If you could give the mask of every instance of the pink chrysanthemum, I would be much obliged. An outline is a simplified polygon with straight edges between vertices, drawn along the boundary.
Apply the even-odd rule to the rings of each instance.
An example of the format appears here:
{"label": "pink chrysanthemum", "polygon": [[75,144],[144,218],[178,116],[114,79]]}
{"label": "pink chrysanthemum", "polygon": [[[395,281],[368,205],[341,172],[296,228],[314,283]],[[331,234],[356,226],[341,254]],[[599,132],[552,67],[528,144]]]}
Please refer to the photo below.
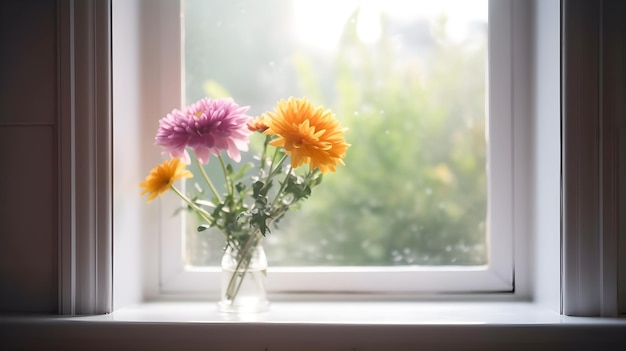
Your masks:
{"label": "pink chrysanthemum", "polygon": [[251,132],[246,125],[250,118],[245,113],[250,107],[240,107],[231,99],[214,99],[204,98],[180,111],[175,109],[164,118],[159,121],[160,126],[156,138],[156,144],[163,147],[164,153],[168,153],[173,157],[182,158],[186,163],[190,163],[186,147],[193,149],[199,161],[204,164],[208,163],[210,154],[217,156],[221,150],[225,150],[230,158],[237,162],[241,160],[240,151],[247,151]]}

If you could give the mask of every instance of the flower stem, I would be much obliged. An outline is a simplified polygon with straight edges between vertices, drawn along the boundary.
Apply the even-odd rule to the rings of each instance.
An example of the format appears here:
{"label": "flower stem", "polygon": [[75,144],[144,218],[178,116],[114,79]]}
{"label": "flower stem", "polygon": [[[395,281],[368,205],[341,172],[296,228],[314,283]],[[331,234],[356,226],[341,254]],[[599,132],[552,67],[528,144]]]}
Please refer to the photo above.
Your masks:
{"label": "flower stem", "polygon": [[283,182],[282,182],[279,190],[274,199],[272,203],[271,208],[274,208],[275,205],[279,199],[280,198],[282,198],[282,193],[285,188],[287,181],[287,180],[289,176],[293,170],[293,168],[291,165],[290,167],[284,178]]}
{"label": "flower stem", "polygon": [[[249,252],[253,246],[252,243],[254,241],[256,246],[258,240],[252,240],[258,237],[256,230],[246,241],[242,249],[237,252],[237,264],[233,273],[229,281],[226,292],[226,298],[233,303],[240,289],[246,274],[248,273],[248,269],[251,259],[251,253]],[[243,271],[243,275],[238,283],[236,279],[242,266],[244,264]]]}
{"label": "flower stem", "polygon": [[278,156],[279,152],[279,148],[275,148],[275,150],[270,163],[268,175],[268,179],[269,179],[269,175],[274,167],[274,163],[276,162],[276,157]]}
{"label": "flower stem", "polygon": [[268,179],[272,178],[275,174],[279,172],[285,160],[288,156],[286,153],[280,160],[276,166],[272,169],[270,169],[270,172],[268,176]]}
{"label": "flower stem", "polygon": [[273,166],[275,161],[276,153],[275,154],[273,158],[270,167],[270,171],[267,176],[266,179],[264,187],[265,191],[268,188],[271,180],[280,170],[284,161],[287,157],[287,154],[283,155],[283,156],[275,167]]}
{"label": "flower stem", "polygon": [[271,138],[270,136],[266,136],[263,146],[263,148],[261,156],[261,162],[259,172],[259,178],[260,178],[262,173],[265,169],[266,165],[267,149]]}
{"label": "flower stem", "polygon": [[221,167],[223,171],[227,189],[229,195],[232,196],[234,192],[233,184],[232,180],[229,175],[224,161],[221,155],[217,155],[220,162]]}
{"label": "flower stem", "polygon": [[203,219],[209,223],[209,224],[213,222],[211,215],[191,201],[190,199],[181,192],[174,186],[170,188],[180,197],[194,209]]}
{"label": "flower stem", "polygon": [[222,200],[217,190],[205,171],[203,166],[197,157],[196,160],[199,169],[203,177],[218,201],[218,202],[222,203]]}
{"label": "flower stem", "polygon": [[[211,226],[214,221],[213,217],[207,212],[194,203],[186,196],[179,190],[174,186],[170,188],[182,199],[188,204]],[[223,229],[218,226],[215,227],[223,234],[226,239],[227,243],[232,246],[232,241],[227,233]]]}

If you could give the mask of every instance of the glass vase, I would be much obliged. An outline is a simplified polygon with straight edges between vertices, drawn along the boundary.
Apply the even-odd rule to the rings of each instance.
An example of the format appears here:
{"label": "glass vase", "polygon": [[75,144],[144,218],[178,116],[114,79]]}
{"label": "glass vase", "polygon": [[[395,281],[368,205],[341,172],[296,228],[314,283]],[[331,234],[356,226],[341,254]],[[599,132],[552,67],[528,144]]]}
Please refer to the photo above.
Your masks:
{"label": "glass vase", "polygon": [[221,312],[234,313],[253,313],[266,311],[269,307],[269,303],[266,296],[267,259],[262,245],[258,244],[245,250],[239,251],[229,246],[225,251],[221,263],[221,299],[218,304],[218,308]]}

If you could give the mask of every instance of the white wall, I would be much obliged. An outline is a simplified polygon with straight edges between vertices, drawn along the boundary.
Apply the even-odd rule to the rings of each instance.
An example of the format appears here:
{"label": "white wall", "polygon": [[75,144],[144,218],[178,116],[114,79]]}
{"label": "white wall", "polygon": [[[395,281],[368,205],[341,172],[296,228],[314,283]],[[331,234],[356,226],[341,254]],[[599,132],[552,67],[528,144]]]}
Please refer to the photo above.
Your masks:
{"label": "white wall", "polygon": [[560,138],[560,102],[560,0],[536,0],[534,8],[535,26],[533,35],[535,44],[534,55],[533,103],[534,108],[533,115],[534,136],[535,140],[533,154],[535,167],[531,175],[534,186],[533,201],[533,222],[532,230],[534,234],[533,249],[536,265],[533,270],[535,288],[533,292],[535,301],[555,311],[560,311],[560,260],[558,256],[560,249],[560,173],[561,169]]}
{"label": "white wall", "polygon": [[136,28],[139,16],[141,16],[139,1],[113,1],[112,6],[112,37],[113,97],[114,178],[114,261],[114,310],[126,304],[140,302],[143,297],[141,283],[143,278],[142,271],[143,246],[142,237],[144,230],[143,222],[142,200],[139,196],[139,189],[138,185],[142,172],[141,154],[146,150],[137,137],[142,134],[141,117],[144,112],[141,108],[140,84],[142,69],[139,64],[142,57],[140,48],[141,44],[140,31]]}
{"label": "white wall", "polygon": [[[178,2],[163,0],[150,0],[113,0],[112,5],[113,77],[114,195],[114,309],[149,299],[158,294],[160,209],[159,200],[146,205],[145,196],[141,198],[139,184],[161,160],[160,149],[154,145],[143,141],[153,139],[158,128],[158,120],[166,115],[172,108],[180,105],[181,88],[180,73],[176,71],[170,76],[172,69],[164,69],[165,64],[181,68],[180,48],[165,47],[158,41],[168,35],[178,35],[179,31],[162,31],[159,21],[147,21],[141,19],[162,17],[161,12],[176,13],[177,8],[161,11],[165,7],[178,6]],[[180,25],[180,18],[163,18],[170,26]]]}

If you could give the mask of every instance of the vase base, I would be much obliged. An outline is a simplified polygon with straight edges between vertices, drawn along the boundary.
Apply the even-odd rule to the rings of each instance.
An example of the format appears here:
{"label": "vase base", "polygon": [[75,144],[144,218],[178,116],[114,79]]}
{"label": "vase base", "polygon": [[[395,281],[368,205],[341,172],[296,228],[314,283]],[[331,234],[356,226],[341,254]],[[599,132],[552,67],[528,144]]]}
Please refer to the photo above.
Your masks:
{"label": "vase base", "polygon": [[237,301],[233,304],[231,301],[225,300],[219,301],[217,305],[219,312],[228,313],[259,313],[267,311],[269,308],[269,302],[266,300],[260,300],[254,299],[254,301]]}

